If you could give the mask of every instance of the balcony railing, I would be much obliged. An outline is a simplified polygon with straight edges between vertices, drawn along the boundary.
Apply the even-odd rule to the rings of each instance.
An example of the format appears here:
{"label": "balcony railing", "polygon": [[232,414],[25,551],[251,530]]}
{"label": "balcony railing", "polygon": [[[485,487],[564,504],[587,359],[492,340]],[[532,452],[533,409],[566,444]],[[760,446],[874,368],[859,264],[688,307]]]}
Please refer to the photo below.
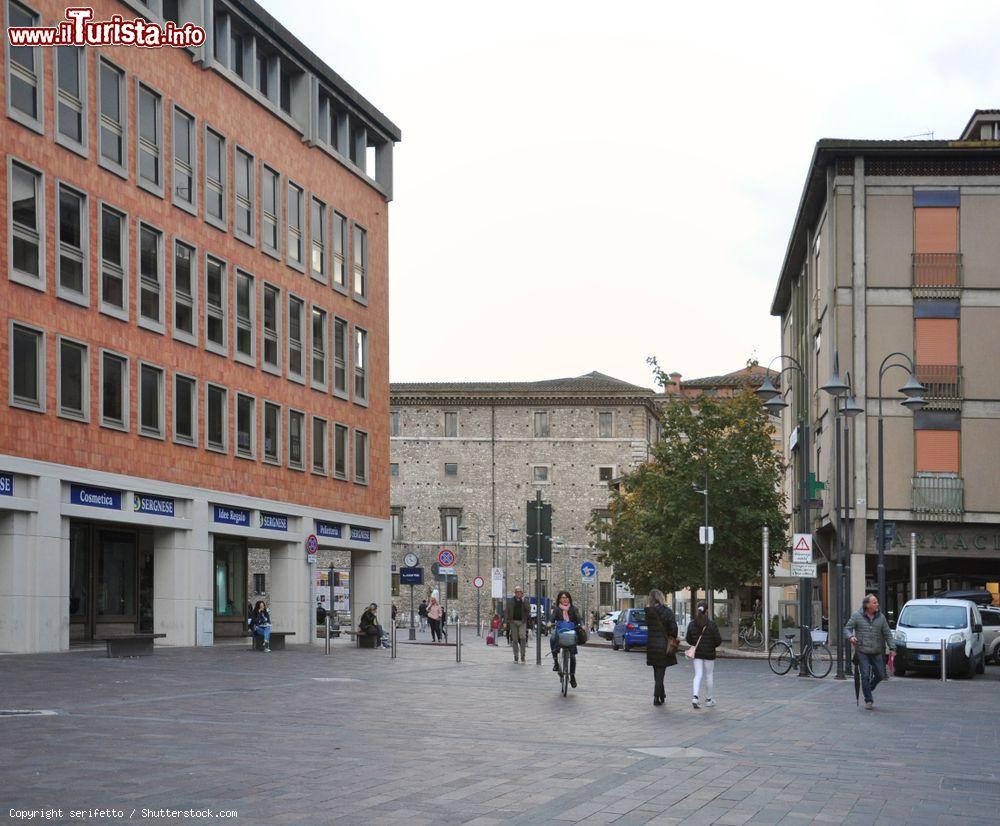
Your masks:
{"label": "balcony railing", "polygon": [[964,512],[964,495],[963,479],[958,477],[918,476],[912,478],[912,510],[916,519],[946,521],[960,521]]}
{"label": "balcony railing", "polygon": [[922,396],[928,403],[928,409],[960,409],[962,396],[962,371],[960,365],[928,365],[916,364],[916,375],[918,380],[926,389]]}
{"label": "balcony railing", "polygon": [[962,253],[913,253],[913,288],[918,297],[922,295],[933,297],[950,297],[959,295],[962,287]]}

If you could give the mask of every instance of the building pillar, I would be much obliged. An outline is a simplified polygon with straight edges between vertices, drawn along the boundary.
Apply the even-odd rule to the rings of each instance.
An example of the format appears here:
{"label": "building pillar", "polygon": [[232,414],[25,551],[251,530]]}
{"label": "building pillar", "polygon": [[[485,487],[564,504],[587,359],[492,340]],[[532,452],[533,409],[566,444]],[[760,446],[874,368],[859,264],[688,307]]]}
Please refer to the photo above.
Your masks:
{"label": "building pillar", "polygon": [[313,566],[309,565],[301,542],[276,542],[270,546],[270,582],[269,591],[271,599],[268,606],[273,630],[294,632],[295,636],[291,643],[310,644],[315,633],[315,607],[312,602],[312,592]]}
{"label": "building pillar", "polygon": [[196,607],[213,608],[213,547],[212,538],[207,529],[207,508],[192,503],[192,529],[186,530],[157,528],[154,533],[154,593],[153,610],[154,632],[167,634],[162,644],[176,646],[192,646],[196,644]]}
{"label": "building pillar", "polygon": [[[362,613],[372,601],[378,604],[380,621],[384,628],[388,628],[391,615],[390,583],[388,554],[373,550],[352,552],[351,567],[351,604],[352,624],[356,628]],[[445,583],[441,583],[442,597]]]}

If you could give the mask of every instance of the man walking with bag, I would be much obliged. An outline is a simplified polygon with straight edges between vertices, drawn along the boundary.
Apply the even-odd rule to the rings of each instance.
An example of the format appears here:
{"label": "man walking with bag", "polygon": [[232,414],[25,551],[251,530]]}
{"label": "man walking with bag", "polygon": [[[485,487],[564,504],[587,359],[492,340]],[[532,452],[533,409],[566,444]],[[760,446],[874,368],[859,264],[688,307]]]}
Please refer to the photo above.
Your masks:
{"label": "man walking with bag", "polygon": [[851,634],[850,640],[855,646],[860,669],[861,685],[867,710],[873,709],[873,692],[878,683],[886,678],[884,657],[886,645],[895,653],[895,643],[887,621],[879,611],[878,598],[871,593],[864,597],[861,609],[853,613],[844,628]]}
{"label": "man walking with bag", "polygon": [[506,612],[508,631],[509,636],[514,648],[514,661],[524,663],[527,642],[528,622],[530,615],[530,602],[524,595],[522,587],[516,586],[514,596],[507,601]]}

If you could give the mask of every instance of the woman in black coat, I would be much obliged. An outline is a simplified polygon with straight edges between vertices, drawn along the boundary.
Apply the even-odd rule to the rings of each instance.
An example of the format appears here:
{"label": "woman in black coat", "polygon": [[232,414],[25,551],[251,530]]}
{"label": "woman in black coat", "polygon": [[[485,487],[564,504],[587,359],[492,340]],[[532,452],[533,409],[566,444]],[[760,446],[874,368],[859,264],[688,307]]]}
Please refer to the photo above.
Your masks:
{"label": "woman in black coat", "polygon": [[[664,604],[665,600],[663,593],[659,590],[652,590],[649,595],[646,611],[646,619],[648,630],[648,640],[646,650],[646,663],[654,669],[654,706],[664,705],[665,699],[664,677],[666,668],[677,664],[676,653],[676,640],[678,633],[678,628],[674,613]],[[675,643],[670,643],[671,638]]]}
{"label": "woman in black coat", "polygon": [[693,663],[695,674],[693,682],[692,705],[695,710],[699,708],[699,692],[704,679],[705,697],[704,706],[713,708],[716,704],[713,697],[714,687],[714,668],[717,647],[721,645],[721,634],[716,623],[708,614],[708,605],[704,602],[699,602],[694,620],[689,623],[686,633],[686,641],[692,646],[696,646]]}

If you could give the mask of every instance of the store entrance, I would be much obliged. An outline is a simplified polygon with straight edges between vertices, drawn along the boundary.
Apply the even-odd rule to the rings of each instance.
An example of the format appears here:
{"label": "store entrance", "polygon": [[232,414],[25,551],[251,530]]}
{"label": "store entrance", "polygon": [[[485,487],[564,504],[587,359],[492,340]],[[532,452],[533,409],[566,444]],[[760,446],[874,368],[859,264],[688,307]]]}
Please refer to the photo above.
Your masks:
{"label": "store entrance", "polygon": [[233,637],[244,636],[247,632],[246,618],[248,614],[247,595],[247,541],[242,538],[216,536],[214,540],[213,559],[214,633],[215,637]]}
{"label": "store entrance", "polygon": [[151,532],[73,520],[70,525],[70,585],[69,592],[70,642],[90,641],[108,636],[153,630],[153,557]]}

